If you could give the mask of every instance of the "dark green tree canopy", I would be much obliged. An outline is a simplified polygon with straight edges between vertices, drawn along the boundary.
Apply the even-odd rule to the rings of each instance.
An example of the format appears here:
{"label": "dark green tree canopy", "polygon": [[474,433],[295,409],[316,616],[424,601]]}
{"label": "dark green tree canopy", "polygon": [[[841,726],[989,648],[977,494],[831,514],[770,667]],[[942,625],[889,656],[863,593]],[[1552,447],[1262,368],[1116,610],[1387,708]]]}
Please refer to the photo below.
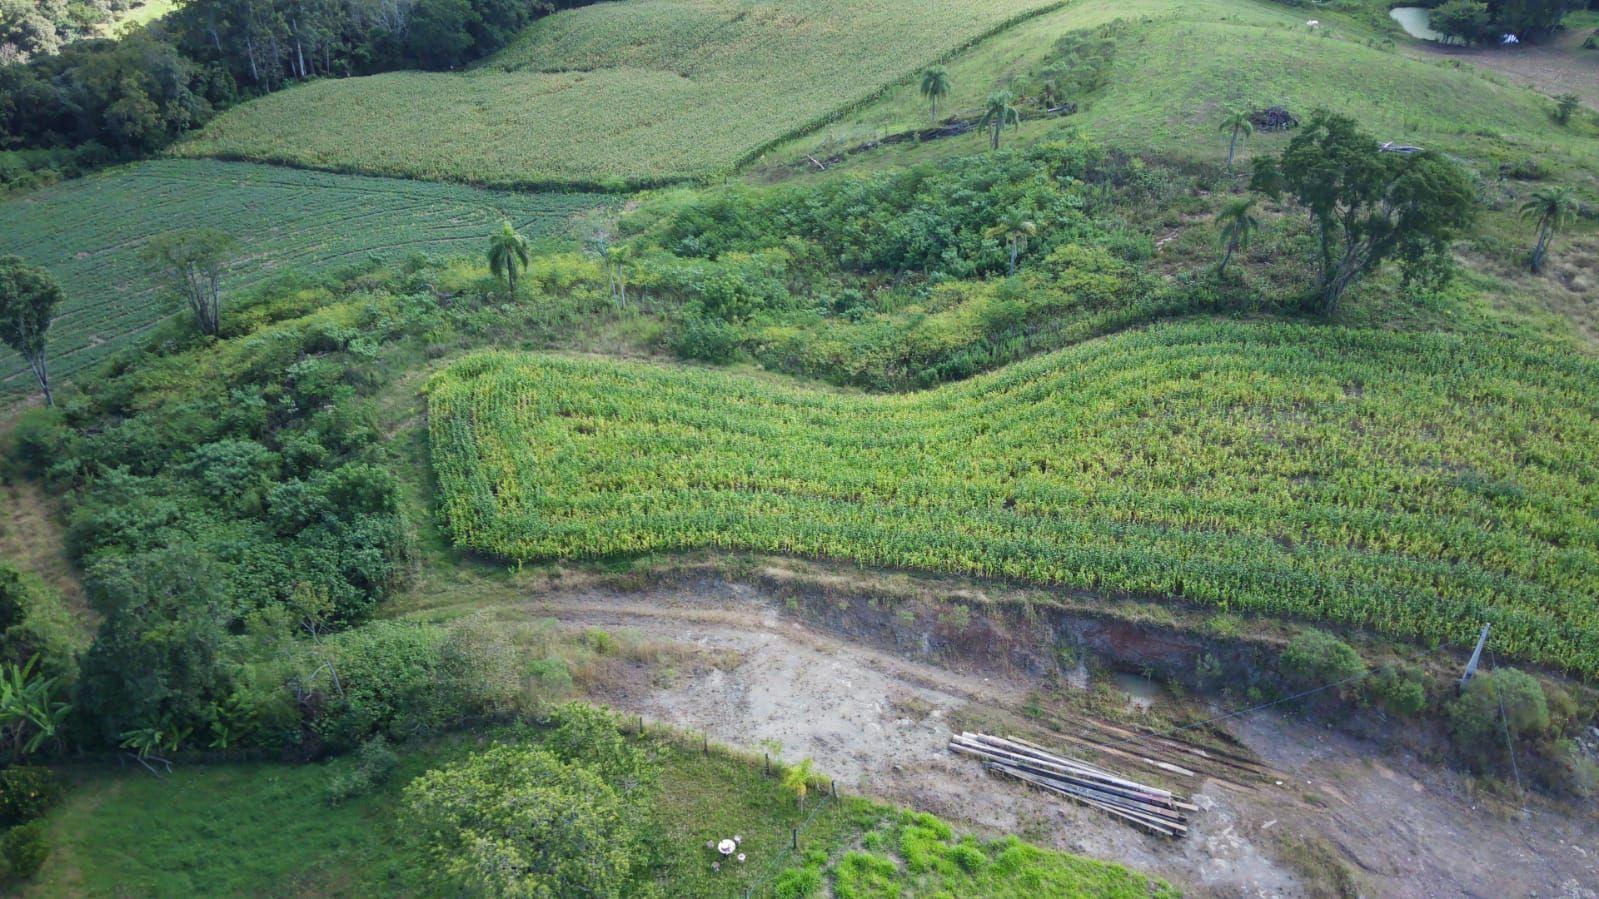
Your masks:
{"label": "dark green tree canopy", "polygon": [[1463,169],[1434,152],[1391,152],[1349,118],[1318,109],[1278,158],[1257,159],[1251,187],[1275,199],[1286,195],[1309,211],[1318,228],[1320,244],[1320,296],[1323,312],[1333,313],[1346,289],[1390,259],[1398,259],[1410,279],[1444,269],[1450,242],[1475,219],[1475,190]]}

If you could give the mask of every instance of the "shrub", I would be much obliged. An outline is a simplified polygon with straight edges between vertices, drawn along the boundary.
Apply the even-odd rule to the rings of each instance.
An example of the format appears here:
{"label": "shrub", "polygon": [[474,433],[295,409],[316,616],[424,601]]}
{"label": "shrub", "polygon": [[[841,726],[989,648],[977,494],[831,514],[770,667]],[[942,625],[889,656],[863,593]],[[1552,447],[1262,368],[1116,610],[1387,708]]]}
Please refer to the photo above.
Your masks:
{"label": "shrub", "polygon": [[29,880],[39,871],[49,854],[49,846],[43,822],[35,821],[14,827],[0,837],[0,861],[4,866],[5,879],[15,882]]}
{"label": "shrub", "polygon": [[[1368,667],[1355,649],[1332,635],[1316,629],[1308,629],[1295,638],[1284,650],[1280,658],[1281,670],[1296,689],[1308,689],[1357,678],[1366,673]],[[1349,688],[1339,690],[1347,695]]]}
{"label": "shrub", "polygon": [[0,771],[0,826],[12,826],[27,823],[43,815],[60,797],[61,788],[54,774],[48,769],[36,766],[13,765]]}
{"label": "shrub", "polygon": [[375,736],[363,743],[354,755],[353,764],[336,772],[329,782],[327,789],[327,800],[333,804],[338,804],[360,795],[365,794],[387,782],[399,764],[399,758],[382,736]]}
{"label": "shrub", "polygon": [[733,361],[739,353],[740,333],[738,328],[724,320],[706,315],[695,309],[690,309],[679,321],[670,338],[671,348],[679,358],[723,364]]}
{"label": "shrub", "polygon": [[1409,717],[1420,713],[1426,704],[1426,694],[1420,670],[1409,665],[1386,667],[1376,672],[1368,682],[1368,688],[1372,697],[1381,707],[1394,714]]}
{"label": "shrub", "polygon": [[341,688],[334,688],[326,671],[314,686],[327,704],[310,724],[334,748],[353,748],[376,734],[396,741],[438,732],[470,720],[497,717],[512,709],[517,698],[516,660],[504,640],[469,622],[450,631],[440,627],[384,620],[336,635],[330,643]]}
{"label": "shrub", "polygon": [[1506,730],[1512,740],[1536,737],[1549,729],[1550,717],[1546,696],[1535,678],[1517,669],[1506,668],[1477,674],[1461,694],[1447,705],[1446,716],[1455,746],[1467,760],[1480,768],[1503,758]]}
{"label": "shrub", "polygon": [[597,773],[626,794],[652,779],[654,771],[635,746],[628,742],[619,729],[616,717],[611,711],[583,703],[573,702],[558,707],[552,717],[558,725],[545,741],[544,748],[568,763],[583,764]]}

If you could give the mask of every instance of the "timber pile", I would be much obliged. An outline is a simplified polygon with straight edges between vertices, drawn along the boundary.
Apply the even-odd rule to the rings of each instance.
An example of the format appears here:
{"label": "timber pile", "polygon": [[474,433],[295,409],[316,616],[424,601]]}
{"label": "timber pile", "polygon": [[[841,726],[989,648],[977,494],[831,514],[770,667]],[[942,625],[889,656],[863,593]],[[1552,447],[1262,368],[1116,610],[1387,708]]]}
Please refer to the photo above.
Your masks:
{"label": "timber pile", "polygon": [[951,737],[950,751],[980,759],[985,768],[1105,812],[1150,832],[1169,837],[1186,835],[1188,814],[1198,808],[1168,791],[1122,778],[1107,770],[1076,760],[1057,755],[1024,740],[967,732]]}

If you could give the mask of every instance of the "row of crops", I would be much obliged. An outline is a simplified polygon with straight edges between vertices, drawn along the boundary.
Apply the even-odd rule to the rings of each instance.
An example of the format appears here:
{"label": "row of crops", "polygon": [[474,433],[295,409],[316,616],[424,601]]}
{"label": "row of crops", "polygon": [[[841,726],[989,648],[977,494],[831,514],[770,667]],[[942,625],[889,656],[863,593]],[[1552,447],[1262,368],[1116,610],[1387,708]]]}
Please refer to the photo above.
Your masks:
{"label": "row of crops", "polygon": [[1298,616],[1370,628],[1423,641],[1466,643],[1489,620],[1500,651],[1599,676],[1599,363],[1504,340],[1265,323],[1183,323],[1130,332],[1044,356],[959,384],[911,395],[854,395],[720,371],[543,355],[490,353],[469,357],[434,377],[429,386],[431,441],[448,524],[459,544],[516,560],[560,559],[710,547],[779,552],[1190,600],[1226,609]]}
{"label": "row of crops", "polygon": [[322,168],[525,188],[565,185],[654,184],[726,172],[784,138],[807,131],[874,98],[895,83],[1018,19],[1063,6],[1061,0],[873,0],[800,0],[755,4],[737,0],[641,0],[594,5],[544,18],[484,67],[464,73],[399,72],[364,78],[323,80],[252,101],[221,116],[177,150],[183,154],[298,164]]}
{"label": "row of crops", "polygon": [[[212,161],[158,160],[75,181],[0,204],[0,255],[15,254],[54,272],[68,296],[51,333],[52,370],[67,375],[104,357],[174,311],[176,304],[157,287],[137,253],[149,238],[171,228],[205,226],[226,230],[240,241],[241,249],[226,286],[235,291],[283,272],[313,273],[375,258],[401,258],[414,254],[476,253],[500,219],[509,218],[531,237],[563,230],[575,214],[603,200],[582,194],[520,195],[456,186],[343,175]],[[18,357],[0,349],[0,389],[18,386],[26,369]]]}

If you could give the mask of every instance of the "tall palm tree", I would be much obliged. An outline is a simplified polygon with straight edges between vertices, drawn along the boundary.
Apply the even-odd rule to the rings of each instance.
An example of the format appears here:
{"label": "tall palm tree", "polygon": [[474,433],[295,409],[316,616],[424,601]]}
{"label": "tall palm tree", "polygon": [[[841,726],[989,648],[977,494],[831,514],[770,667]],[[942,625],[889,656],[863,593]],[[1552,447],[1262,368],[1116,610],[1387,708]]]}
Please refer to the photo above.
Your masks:
{"label": "tall palm tree", "polygon": [[1236,150],[1240,136],[1247,138],[1253,134],[1254,126],[1248,111],[1241,107],[1232,107],[1226,111],[1219,128],[1220,132],[1231,132],[1229,147],[1226,164],[1227,171],[1232,172]]}
{"label": "tall palm tree", "polygon": [[518,233],[509,221],[504,221],[500,231],[491,236],[487,257],[492,275],[506,279],[510,295],[515,295],[517,273],[528,266],[530,259],[530,252],[528,240]]}
{"label": "tall palm tree", "polygon": [[1020,116],[1014,104],[1014,96],[1009,90],[1003,90],[990,95],[987,101],[985,112],[979,123],[980,128],[987,127],[990,131],[990,149],[999,150],[1001,133],[1006,124],[1019,128]]}
{"label": "tall palm tree", "polygon": [[931,101],[931,119],[936,122],[939,100],[949,94],[951,85],[947,69],[943,66],[933,66],[923,71],[920,87],[920,94]]}
{"label": "tall palm tree", "polygon": [[1218,267],[1218,275],[1223,275],[1235,252],[1241,249],[1247,249],[1252,237],[1259,229],[1260,223],[1254,212],[1256,199],[1251,197],[1233,200],[1218,213],[1216,220],[1220,227],[1220,241],[1225,249],[1225,254]]}
{"label": "tall palm tree", "polygon": [[1038,233],[1038,226],[1025,209],[1013,208],[1001,214],[997,223],[988,229],[988,235],[1003,238],[1007,243],[1009,254],[1009,275],[1015,275],[1019,253],[1025,250],[1027,240]]}
{"label": "tall palm tree", "polygon": [[1524,219],[1536,219],[1538,231],[1537,243],[1531,257],[1531,271],[1536,274],[1540,272],[1554,234],[1568,225],[1575,216],[1578,206],[1575,195],[1569,186],[1543,187],[1533,193],[1533,197],[1521,205],[1521,214]]}

